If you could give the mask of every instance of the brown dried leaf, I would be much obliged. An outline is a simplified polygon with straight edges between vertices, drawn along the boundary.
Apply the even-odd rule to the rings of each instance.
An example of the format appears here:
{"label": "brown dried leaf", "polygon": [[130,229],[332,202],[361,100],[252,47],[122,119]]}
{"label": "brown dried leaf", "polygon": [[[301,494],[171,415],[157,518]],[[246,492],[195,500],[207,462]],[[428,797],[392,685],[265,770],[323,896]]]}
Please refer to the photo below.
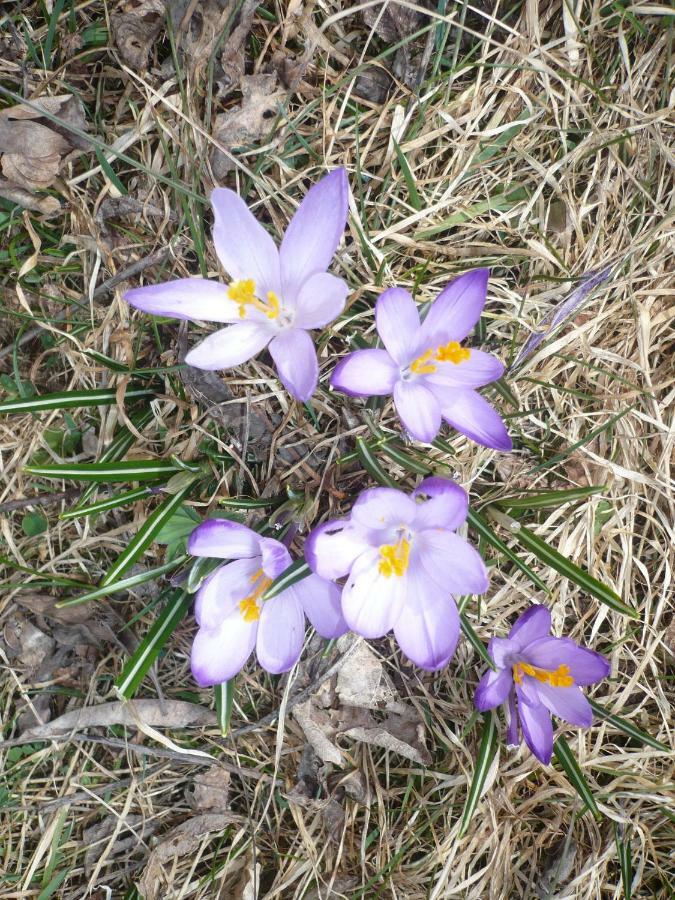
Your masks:
{"label": "brown dried leaf", "polygon": [[58,213],[61,207],[58,199],[52,196],[40,197],[35,197],[29,192],[3,179],[0,179],[0,196],[26,209],[32,210],[48,217]]}
{"label": "brown dried leaf", "polygon": [[144,71],[147,67],[149,52],[160,32],[164,21],[165,0],[129,0],[121,5],[121,9],[111,15],[111,26],[112,36],[123,61],[136,72]]}
{"label": "brown dried leaf", "polygon": [[192,791],[187,792],[187,800],[192,809],[197,811],[208,810],[217,810],[222,813],[228,809],[229,797],[230,773],[216,765],[195,777]]}
{"label": "brown dried leaf", "polygon": [[365,642],[360,642],[345,664],[338,670],[336,690],[340,702],[344,705],[370,709],[384,709],[400,698],[393,684],[386,674],[382,664],[376,655]]}
{"label": "brown dried leaf", "polygon": [[8,655],[12,659],[16,660],[21,667],[30,672],[36,672],[41,666],[46,658],[50,657],[54,649],[54,640],[35,626],[22,614],[22,613],[18,612],[9,617],[4,626],[3,636]]}
{"label": "brown dried leaf", "polygon": [[354,727],[343,730],[344,736],[389,750],[420,764],[428,766],[431,762],[431,757],[425,745],[424,738],[425,731],[423,722],[419,719],[393,713],[379,723],[368,713],[364,711],[358,719],[367,719],[362,723],[360,722]]}

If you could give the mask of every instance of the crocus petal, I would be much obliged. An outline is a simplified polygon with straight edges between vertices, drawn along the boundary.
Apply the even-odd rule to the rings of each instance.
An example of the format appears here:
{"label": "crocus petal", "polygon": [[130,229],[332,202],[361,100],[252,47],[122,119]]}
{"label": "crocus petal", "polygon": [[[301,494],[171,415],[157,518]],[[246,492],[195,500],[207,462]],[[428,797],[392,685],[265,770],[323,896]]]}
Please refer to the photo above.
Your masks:
{"label": "crocus petal", "polygon": [[345,633],[349,629],[342,614],[341,601],[341,590],[333,583],[313,574],[296,583],[289,591],[293,591],[301,603],[307,617],[317,632],[325,638],[334,639]]}
{"label": "crocus petal", "polygon": [[584,727],[590,727],[593,719],[592,710],[588,701],[578,686],[562,687],[554,687],[545,683],[537,683],[537,692],[542,703],[556,716],[573,725]]}
{"label": "crocus petal", "polygon": [[199,525],[191,532],[188,543],[188,551],[191,555],[227,559],[238,559],[260,555],[260,536],[247,526],[225,519],[210,519]]}
{"label": "crocus petal", "polygon": [[528,608],[518,619],[509,632],[509,638],[513,640],[520,650],[534,641],[549,635],[551,628],[551,614],[548,608],[542,605],[535,604]]}
{"label": "crocus petal", "polygon": [[594,651],[580,647],[572,639],[562,638],[544,637],[524,647],[522,653],[523,659],[530,664],[554,672],[560,665],[567,665],[576,685],[588,685],[596,683],[606,677],[610,671],[610,664],[604,657]]}
{"label": "crocus petal", "polygon": [[275,363],[280,380],[291,395],[301,402],[305,402],[309,400],[316,388],[318,380],[318,362],[314,345],[312,339],[306,331],[294,328],[283,332],[273,339],[269,347],[270,353]]}
{"label": "crocus petal", "polygon": [[288,226],[280,248],[281,268],[284,293],[290,297],[296,296],[307,279],[319,272],[325,272],[331,262],[346,226],[348,206],[348,184],[345,169],[338,169],[323,178],[308,191]]}
{"label": "crocus petal", "polygon": [[253,357],[267,345],[275,333],[270,326],[260,322],[246,321],[220,330],[210,335],[192,349],[185,357],[186,363],[200,369],[211,371],[224,369],[239,365]]}
{"label": "crocus petal", "polygon": [[394,632],[399,645],[408,658],[416,665],[425,670],[434,671],[446,665],[454,653],[458,641],[460,630],[459,615],[453,598],[442,594],[437,586],[429,581],[420,570],[411,567],[408,574],[407,598],[394,625]]}
{"label": "crocus petal", "polygon": [[470,358],[459,363],[447,362],[437,363],[437,368],[435,372],[425,376],[424,381],[437,394],[449,388],[478,388],[500,378],[504,371],[504,366],[500,360],[491,354],[478,350],[471,349]]}
{"label": "crocus petal", "polygon": [[241,601],[252,593],[256,574],[260,567],[260,556],[250,559],[241,559],[219,567],[205,579],[196,595],[194,614],[199,625],[209,629],[216,629],[238,606]]}
{"label": "crocus petal", "polygon": [[191,655],[191,666],[193,675],[198,684],[202,687],[223,683],[233,677],[242,669],[254,646],[258,622],[245,622],[238,609],[230,614],[217,629],[200,628],[194,640]]}
{"label": "crocus petal", "polygon": [[450,595],[483,594],[488,589],[488,577],[485,565],[479,553],[465,540],[452,532],[435,529],[429,529],[417,534],[413,546],[412,557],[418,559],[428,576],[446,590]]}
{"label": "crocus petal", "polygon": [[346,575],[359,555],[366,549],[362,535],[352,527],[348,520],[330,520],[314,528],[305,542],[304,552],[305,558],[312,570],[320,576],[327,579],[335,579]]}
{"label": "crocus petal", "polygon": [[429,443],[437,436],[441,425],[441,410],[438,402],[433,393],[420,381],[398,381],[394,388],[394,401],[397,412],[403,424],[412,437],[422,442]]}
{"label": "crocus petal", "polygon": [[514,641],[508,638],[493,637],[488,644],[488,653],[498,668],[505,668],[510,669],[513,664],[518,661],[519,645]]}
{"label": "crocus petal", "polygon": [[468,510],[468,496],[464,489],[449,479],[433,476],[423,480],[413,492],[413,496],[417,502],[415,528],[421,530],[434,527],[455,530],[465,521]]}
{"label": "crocus petal", "polygon": [[327,272],[320,272],[310,277],[303,283],[297,296],[295,316],[293,321],[295,327],[306,329],[321,328],[333,321],[343,310],[349,289],[345,281]]}
{"label": "crocus petal", "polygon": [[512,451],[512,441],[501,418],[487,401],[475,391],[468,389],[453,389],[443,393],[442,400],[437,390],[436,395],[440,405],[442,417],[455,429],[481,445],[504,452]]}
{"label": "crocus petal", "polygon": [[297,661],[301,653],[305,630],[305,620],[302,605],[296,595],[288,590],[264,602],[259,622],[256,646],[256,655],[261,666],[270,673],[277,674],[288,671]]}
{"label": "crocus petal", "polygon": [[279,254],[272,238],[255,218],[243,200],[232,190],[217,187],[210,196],[215,218],[213,238],[217,254],[224,268],[232,280],[254,279],[256,288],[256,294],[264,299],[270,290],[281,295],[281,282]]}
{"label": "crocus petal", "polygon": [[478,320],[485,303],[489,273],[489,269],[483,268],[468,272],[454,279],[439,295],[432,305],[422,325],[420,340],[425,346],[450,341],[462,341],[470,332]]}
{"label": "crocus petal", "polygon": [[513,681],[511,671],[507,669],[500,669],[496,671],[490,669],[482,677],[477,687],[474,698],[474,702],[477,709],[482,712],[496,707],[505,702],[513,685]]}
{"label": "crocus petal", "polygon": [[200,278],[186,278],[137,288],[127,291],[122,298],[134,307],[147,313],[184,320],[224,322],[236,322],[240,318],[237,304],[229,299],[226,286],[218,282]]}
{"label": "crocus petal", "polygon": [[262,556],[262,568],[265,575],[269,578],[275,579],[291,565],[292,559],[286,546],[278,540],[271,538],[260,538],[260,548]]}
{"label": "crocus petal", "polygon": [[380,554],[376,548],[362,554],[354,564],[342,593],[342,610],[347,625],[355,632],[367,638],[380,638],[391,629],[399,616],[406,597],[406,576],[393,576],[387,577],[379,573]]}
{"label": "crocus petal", "polygon": [[359,526],[368,529],[376,530],[410,524],[415,519],[416,507],[410,496],[395,488],[379,487],[365,490],[361,492],[353,506],[351,514],[352,521]]}
{"label": "crocus petal", "polygon": [[340,361],[333,372],[330,383],[333,388],[350,396],[361,397],[388,395],[392,393],[395,385],[399,378],[399,369],[385,350],[379,349],[366,349],[356,351],[349,354]]}
{"label": "crocus petal", "polygon": [[528,704],[521,691],[517,686],[518,706],[518,712],[526,744],[534,755],[544,764],[550,764],[553,748],[553,729],[549,710],[543,704],[535,705]]}
{"label": "crocus petal", "polygon": [[417,342],[418,333],[420,324],[418,311],[412,296],[402,288],[390,288],[379,297],[376,304],[376,324],[378,333],[390,355],[400,366],[404,366],[411,362]]}

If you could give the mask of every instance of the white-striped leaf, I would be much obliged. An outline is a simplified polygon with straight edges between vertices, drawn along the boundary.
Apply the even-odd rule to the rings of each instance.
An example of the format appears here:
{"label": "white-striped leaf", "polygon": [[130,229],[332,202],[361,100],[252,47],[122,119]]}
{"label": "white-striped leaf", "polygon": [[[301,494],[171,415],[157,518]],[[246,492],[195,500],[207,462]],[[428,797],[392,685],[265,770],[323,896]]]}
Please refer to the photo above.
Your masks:
{"label": "white-striped leaf", "polygon": [[99,586],[80,596],[57,603],[57,608],[63,608],[78,605],[115,593],[121,592],[160,577],[176,568],[187,559],[187,554],[154,568],[132,576]]}
{"label": "white-striped leaf", "polygon": [[599,822],[603,818],[594,796],[583,774],[573,753],[564,738],[560,735],[554,743],[554,752],[555,756],[571,784],[577,792],[585,805]]}
{"label": "white-striped leaf", "polygon": [[311,569],[304,559],[300,559],[295,561],[283,572],[276,578],[263,594],[261,599],[265,601],[272,598],[311,574]]}
{"label": "white-striped leaf", "polygon": [[[61,392],[0,403],[0,414],[34,413],[54,409],[60,409],[106,405],[113,405],[117,403],[117,389],[103,388],[94,390]],[[127,388],[125,395],[125,400],[132,400],[155,396],[155,392],[146,388]]]}
{"label": "white-striped leaf", "polygon": [[62,480],[71,480],[104,483],[116,482],[155,481],[169,478],[180,470],[170,461],[162,460],[132,460],[134,461],[60,464],[62,465],[30,466],[23,467],[26,473],[37,476]]}
{"label": "white-striped leaf", "polygon": [[492,712],[485,712],[483,716],[484,724],[472,781],[467,796],[460,824],[459,837],[463,837],[467,830],[472,817],[478,804],[496,749],[496,726],[495,717]]}

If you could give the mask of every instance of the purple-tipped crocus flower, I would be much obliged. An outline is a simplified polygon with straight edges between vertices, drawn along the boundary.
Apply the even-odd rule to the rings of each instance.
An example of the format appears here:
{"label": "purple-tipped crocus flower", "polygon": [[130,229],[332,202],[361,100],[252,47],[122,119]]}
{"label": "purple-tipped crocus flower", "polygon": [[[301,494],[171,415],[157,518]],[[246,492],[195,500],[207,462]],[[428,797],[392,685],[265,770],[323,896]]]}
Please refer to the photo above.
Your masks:
{"label": "purple-tipped crocus flower", "polygon": [[493,638],[487,649],[498,670],[485,673],[474,694],[477,710],[486,711],[503,703],[507,703],[509,720],[507,739],[509,747],[520,744],[518,719],[521,725],[526,744],[535,756],[544,764],[550,763],[553,747],[552,714],[576,726],[589,727],[592,723],[592,709],[580,687],[597,683],[609,674],[610,665],[599,653],[578,646],[572,639],[550,637],[551,617],[549,609],[535,604],[522,614],[506,638]]}
{"label": "purple-tipped crocus flower", "polygon": [[385,349],[358,350],[346,356],[334,370],[331,380],[332,387],[351,396],[393,395],[395,407],[403,424],[412,437],[423,442],[430,442],[437,436],[443,420],[479,444],[501,451],[511,451],[512,442],[500,417],[476,389],[501,377],[504,367],[498,359],[484,351],[462,347],[460,343],[470,332],[480,317],[486,298],[489,269],[477,269],[457,277],[439,294],[422,323],[415,303],[410,294],[402,288],[390,288],[379,297],[376,306],[376,327]]}
{"label": "purple-tipped crocus flower", "polygon": [[326,176],[310,189],[290,222],[279,249],[239,196],[232,190],[217,187],[210,196],[215,218],[213,238],[218,258],[232,280],[228,285],[201,278],[181,279],[127,291],[123,298],[133,306],[148,313],[181,319],[225,323],[229,326],[210,335],[188,353],[185,359],[188,364],[204,370],[221,370],[242,364],[268,346],[283,386],[298,400],[306,402],[315,390],[318,378],[318,359],[309,330],[325,326],[343,310],[348,290],[346,283],[327,271],[345,228],[348,208],[348,185],[345,169],[338,169]]}
{"label": "purple-tipped crocus flower", "polygon": [[347,631],[340,608],[340,590],[336,585],[315,575],[310,575],[268,600],[261,599],[271,583],[291,565],[291,557],[285,545],[274,539],[261,536],[247,527],[227,520],[209,520],[198,526],[190,536],[188,548],[191,555],[234,560],[217,568],[205,581],[197,593],[194,614],[200,626],[192,648],[191,664],[193,674],[200,687],[226,682],[241,670],[254,648],[260,665],[270,673],[277,674],[290,670],[300,656],[305,632],[305,614],[320,635],[334,639]]}
{"label": "purple-tipped crocus flower", "polygon": [[392,629],[402,650],[419,667],[433,671],[444,666],[454,653],[460,630],[459,618],[453,595],[485,593],[488,585],[486,568],[478,552],[454,531],[467,519],[468,499],[463,489],[448,479],[430,477],[421,482],[411,496],[395,489],[377,488],[364,491],[356,501],[348,518],[326,522],[312,531],[305,545],[305,558],[313,570],[323,578],[336,579],[347,576],[342,595],[342,611],[349,628],[367,638],[379,638]]}

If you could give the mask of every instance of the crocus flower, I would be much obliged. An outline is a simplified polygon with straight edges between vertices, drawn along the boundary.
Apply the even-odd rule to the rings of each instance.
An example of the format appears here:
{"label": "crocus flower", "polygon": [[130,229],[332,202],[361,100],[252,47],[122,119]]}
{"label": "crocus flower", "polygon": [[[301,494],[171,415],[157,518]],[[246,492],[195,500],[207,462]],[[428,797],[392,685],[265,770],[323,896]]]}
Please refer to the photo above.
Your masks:
{"label": "crocus flower", "polygon": [[502,451],[512,450],[512,442],[500,417],[476,389],[501,377],[504,367],[497,358],[480,350],[462,347],[460,342],[469,334],[479,318],[485,302],[489,269],[477,269],[457,277],[439,294],[422,323],[415,303],[408,292],[400,288],[391,288],[380,296],[376,304],[376,327],[385,349],[358,350],[346,356],[337,366],[331,378],[332,387],[351,396],[392,395],[400,419],[411,436],[423,442],[430,442],[437,436],[443,420],[479,444]]}
{"label": "crocus flower", "polygon": [[344,619],[352,630],[367,638],[379,638],[393,628],[398,643],[407,656],[422,669],[435,670],[444,666],[453,655],[459,636],[460,622],[453,596],[486,592],[488,581],[485,565],[477,551],[454,531],[467,519],[468,499],[464,490],[453,482],[439,477],[430,477],[421,482],[412,495],[391,488],[375,488],[362,492],[347,519],[329,521],[315,528],[305,544],[305,558],[313,570],[323,578],[337,579],[348,576],[341,596]]}
{"label": "crocus flower", "polygon": [[260,665],[270,673],[278,674],[289,670],[300,657],[305,631],[305,614],[320,635],[329,638],[338,637],[347,631],[340,609],[340,590],[334,584],[312,574],[264,602],[261,597],[274,580],[291,565],[291,557],[286,547],[279,541],[261,536],[247,527],[231,521],[218,519],[203,522],[191,533],[188,548],[191,555],[234,560],[217,568],[205,581],[197,593],[194,616],[200,626],[192,648],[191,663],[193,674],[200,687],[226,682],[241,670],[254,648]]}
{"label": "crocus flower", "polygon": [[527,746],[544,765],[550,763],[553,747],[551,713],[573,725],[588,727],[592,724],[592,710],[580,687],[596,683],[608,675],[610,667],[607,661],[596,652],[580,647],[572,639],[550,637],[551,617],[548,608],[535,604],[522,614],[506,638],[493,638],[487,649],[498,670],[485,673],[474,694],[477,710],[486,711],[503,703],[507,703],[509,720],[507,739],[509,747],[520,744],[518,718]]}
{"label": "crocus flower", "polygon": [[295,398],[304,402],[314,393],[318,378],[318,363],[315,348],[308,331],[328,324],[343,310],[348,290],[346,282],[326,272],[347,224],[348,184],[344,169],[338,169],[326,176],[309,190],[290,223],[279,249],[236,192],[219,187],[210,194],[215,218],[213,238],[218,258],[232,280],[228,285],[201,278],[182,279],[130,290],[123,297],[132,306],[149,313],[181,319],[231,323],[206,338],[188,353],[185,359],[188,364],[204,370],[221,370],[242,364],[268,346],[282,383]]}

